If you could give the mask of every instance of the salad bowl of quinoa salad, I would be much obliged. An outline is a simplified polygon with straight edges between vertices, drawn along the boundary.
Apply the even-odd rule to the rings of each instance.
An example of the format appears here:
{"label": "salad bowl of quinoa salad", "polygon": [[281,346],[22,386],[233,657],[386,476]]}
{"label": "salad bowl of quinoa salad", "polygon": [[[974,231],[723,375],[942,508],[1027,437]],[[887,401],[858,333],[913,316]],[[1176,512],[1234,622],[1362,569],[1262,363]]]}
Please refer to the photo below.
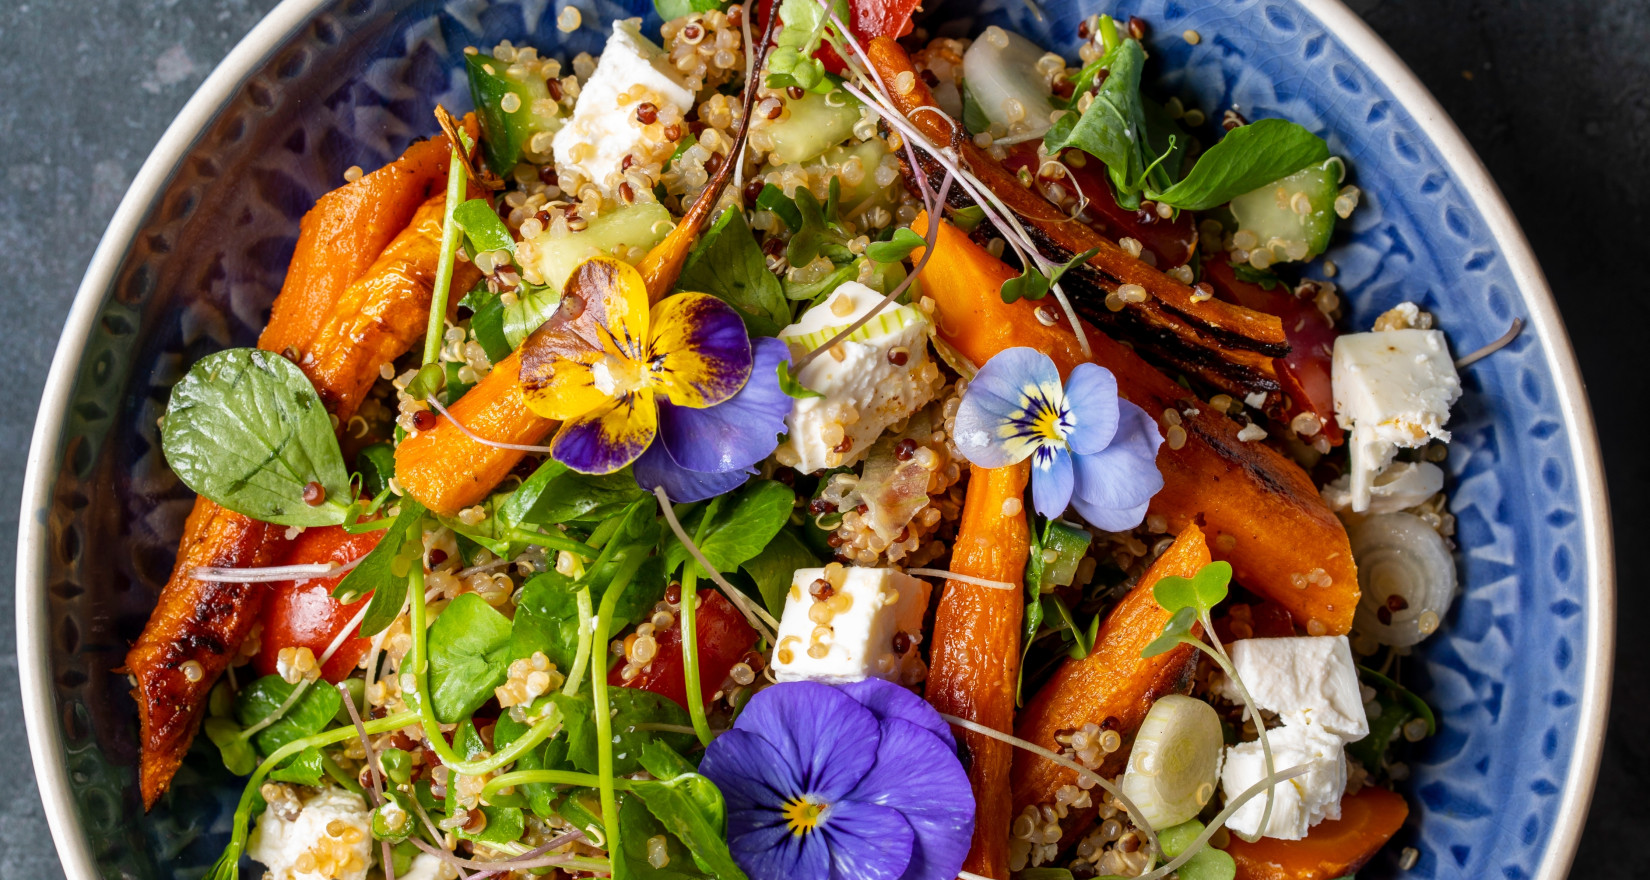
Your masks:
{"label": "salad bowl of quinoa salad", "polygon": [[19,542],[19,647],[32,752],[58,850],[70,877],[328,880],[564,877],[1256,880],[1566,874],[1592,789],[1605,710],[1614,592],[1597,445],[1568,341],[1529,248],[1475,157],[1411,75],[1343,6],[1328,2],[915,3],[910,0],[290,3],[279,6],[206,82],[146,164],[93,261],[61,344],[34,439]]}

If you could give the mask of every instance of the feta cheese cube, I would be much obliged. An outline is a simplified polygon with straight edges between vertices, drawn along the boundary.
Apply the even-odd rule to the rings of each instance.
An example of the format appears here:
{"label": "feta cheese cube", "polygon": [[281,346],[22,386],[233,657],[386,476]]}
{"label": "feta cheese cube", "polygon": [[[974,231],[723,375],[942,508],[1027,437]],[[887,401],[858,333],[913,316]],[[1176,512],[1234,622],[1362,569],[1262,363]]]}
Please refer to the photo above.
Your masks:
{"label": "feta cheese cube", "polygon": [[1346,636],[1301,637],[1244,639],[1230,644],[1231,659],[1238,676],[1260,708],[1278,715],[1286,725],[1313,725],[1349,744],[1368,735],[1369,728],[1353,658]]}
{"label": "feta cheese cube", "polygon": [[569,192],[576,173],[611,194],[622,181],[624,158],[630,154],[635,164],[662,163],[674,150],[674,144],[657,135],[650,138],[636,110],[644,101],[655,108],[674,107],[678,117],[692,108],[695,95],[669,60],[668,53],[640,34],[640,19],[617,20],[594,71],[579,91],[571,119],[554,136],[552,144],[557,170]]}
{"label": "feta cheese cube", "polygon": [[[1310,771],[1273,786],[1274,804],[1266,828],[1259,827],[1267,804],[1264,792],[1246,802],[1229,817],[1224,825],[1233,832],[1289,840],[1303,839],[1311,827],[1326,819],[1340,819],[1340,803],[1347,781],[1347,768],[1341,740],[1314,725],[1288,725],[1267,732],[1275,771],[1307,764]],[[1264,754],[1258,739],[1228,747],[1221,779],[1224,796],[1229,802],[1266,777]]]}
{"label": "feta cheese cube", "polygon": [[[939,394],[944,379],[928,355],[927,337],[931,324],[924,314],[911,306],[889,306],[849,338],[812,360],[796,378],[805,386],[823,396],[797,400],[787,421],[787,439],[777,452],[780,462],[805,473],[860,462],[885,428],[907,418]],[[796,351],[809,351],[829,340],[881,302],[883,295],[858,282],[846,282],[825,302],[810,309],[778,335]]]}
{"label": "feta cheese cube", "polygon": [[[851,682],[874,676],[910,686],[921,682],[927,673],[917,647],[921,639],[923,616],[929,602],[930,584],[891,568],[834,567],[829,576],[825,567],[796,570],[778,629],[774,668],[777,681],[813,680],[836,684]],[[816,590],[822,598],[815,598],[814,582],[824,580],[828,586],[838,577],[840,584]],[[901,650],[896,650],[895,639],[901,633]]]}
{"label": "feta cheese cube", "polygon": [[277,880],[363,880],[372,861],[369,811],[362,797],[335,787],[327,787],[304,803],[297,817],[291,821],[283,820],[276,809],[265,809],[249,841],[248,856],[270,868],[267,876]]}
{"label": "feta cheese cube", "polygon": [[1337,422],[1349,432],[1351,509],[1363,513],[1369,506],[1373,479],[1393,458],[1398,447],[1418,447],[1430,439],[1449,440],[1449,433],[1443,427],[1449,417],[1449,408],[1461,395],[1461,384],[1442,332],[1435,330],[1401,329],[1344,335],[1336,340],[1332,358],[1332,386]]}

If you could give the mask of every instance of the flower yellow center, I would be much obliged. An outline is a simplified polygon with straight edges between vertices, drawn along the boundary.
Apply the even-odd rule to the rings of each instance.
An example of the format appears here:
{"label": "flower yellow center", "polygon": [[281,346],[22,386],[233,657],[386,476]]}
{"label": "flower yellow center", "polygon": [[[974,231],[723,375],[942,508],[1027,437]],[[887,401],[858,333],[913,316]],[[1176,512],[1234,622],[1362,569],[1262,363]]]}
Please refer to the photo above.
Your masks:
{"label": "flower yellow center", "polygon": [[783,804],[782,814],[786,820],[787,826],[792,833],[799,836],[814,829],[819,824],[822,814],[826,808],[825,804],[816,803],[800,796]]}
{"label": "flower yellow center", "polygon": [[601,392],[610,397],[616,397],[634,392],[648,385],[648,377],[645,365],[623,356],[608,355],[592,364],[591,369],[593,385]]}

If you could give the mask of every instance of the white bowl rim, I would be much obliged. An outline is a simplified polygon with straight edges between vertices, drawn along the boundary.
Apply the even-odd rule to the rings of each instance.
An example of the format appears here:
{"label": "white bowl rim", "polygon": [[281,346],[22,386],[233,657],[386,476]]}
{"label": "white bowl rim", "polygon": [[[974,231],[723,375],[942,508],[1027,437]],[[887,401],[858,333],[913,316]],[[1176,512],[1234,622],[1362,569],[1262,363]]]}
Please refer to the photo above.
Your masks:
{"label": "white bowl rim", "polygon": [[[59,465],[58,446],[78,366],[106,294],[150,207],[202,132],[271,53],[331,0],[284,0],[261,20],[209,75],[162,135],[118,206],[78,288],[50,368],[27,459],[16,556],[17,638],[21,693],[32,760],[48,823],[65,873],[72,880],[96,880],[99,875],[74,805],[51,689],[48,609],[44,579],[49,531],[45,519]],[[1564,880],[1578,846],[1597,776],[1607,721],[1616,617],[1613,536],[1596,428],[1575,355],[1549,286],[1521,228],[1481,160],[1437,101],[1386,43],[1340,0],[1300,0],[1387,88],[1416,121],[1484,219],[1509,266],[1530,315],[1530,329],[1541,337],[1575,461],[1587,571],[1588,630],[1583,660],[1583,686],[1574,749],[1548,846],[1534,875],[1537,880]]]}

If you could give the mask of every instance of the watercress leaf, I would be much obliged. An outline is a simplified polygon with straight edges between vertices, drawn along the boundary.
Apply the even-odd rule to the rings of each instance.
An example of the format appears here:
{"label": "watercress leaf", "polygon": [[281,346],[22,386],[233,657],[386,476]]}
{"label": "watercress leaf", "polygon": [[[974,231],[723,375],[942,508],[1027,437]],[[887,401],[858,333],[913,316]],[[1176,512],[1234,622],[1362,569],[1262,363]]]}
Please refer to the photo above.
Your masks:
{"label": "watercress leaf", "polygon": [[773,212],[781,219],[792,232],[801,228],[802,222],[801,215],[794,201],[785,195],[782,189],[774,184],[769,183],[764,185],[756,200],[756,207]]}
{"label": "watercress leaf", "polygon": [[[717,510],[697,542],[707,561],[720,572],[730,572],[760,554],[788,520],[795,501],[795,491],[775,480],[750,480]],[[665,551],[666,571],[674,571],[691,557],[687,548],[678,541],[671,540]],[[695,516],[690,516],[683,526],[693,535],[699,527]]]}
{"label": "watercress leaf", "polygon": [[790,308],[781,282],[768,268],[765,256],[746,223],[744,212],[736,207],[726,209],[690,254],[677,283],[677,289],[708,293],[734,306],[745,320],[748,331],[755,335],[772,336],[790,322]]}
{"label": "watercress leaf", "polygon": [[[1206,844],[1178,869],[1178,876],[1184,880],[1232,880],[1236,875],[1235,861],[1229,854]],[[1165,856],[1171,859],[1183,854],[1204,830],[1204,825],[1195,819],[1158,832],[1158,840]]]}
{"label": "watercress leaf", "polygon": [[1152,199],[1183,210],[1202,211],[1221,205],[1236,197],[1291,174],[1311,164],[1328,160],[1329,150],[1323,139],[1295,123],[1279,119],[1264,119],[1234,129],[1201,156],[1183,179],[1167,189],[1149,194]]}
{"label": "watercress leaf", "polygon": [[909,228],[901,227],[896,231],[891,239],[887,241],[873,243],[867,246],[865,253],[873,261],[884,263],[898,262],[908,258],[915,249],[925,246],[925,240]]}
{"label": "watercress leaf", "polygon": [[677,762],[686,762],[663,745],[653,742],[642,745],[642,763],[657,779],[633,782],[633,789],[647,808],[666,830],[684,843],[700,869],[721,880],[742,880],[745,876],[731,856],[725,835],[726,807],[720,791],[708,778],[691,771],[681,772]]}
{"label": "watercress leaf", "polygon": [[[608,688],[609,703],[614,717],[612,722],[614,763],[614,775],[627,775],[641,769],[640,757],[642,745],[656,740],[681,753],[698,742],[693,735],[653,730],[637,729],[637,725],[677,725],[685,728],[691,723],[686,711],[669,698],[644,689],[614,686]],[[597,772],[597,745],[592,721],[586,734],[577,736],[569,735],[568,761],[576,769],[587,772]],[[589,717],[589,697],[586,693],[575,699],[584,706],[585,718]]]}
{"label": "watercress leaf", "polygon": [[1085,263],[1099,252],[1099,248],[1095,247],[1074,256],[1069,260],[1053,269],[1049,274],[1047,280],[1049,288],[1058,283],[1064,274],[1076,267]]}
{"label": "watercress leaf", "polygon": [[1088,628],[1081,627],[1076,621],[1072,612],[1059,597],[1051,593],[1042,597],[1045,619],[1056,618],[1059,622],[1061,628],[1067,630],[1073,638],[1073,643],[1067,651],[1074,660],[1084,660],[1092,650],[1094,637],[1093,633],[1097,631],[1097,626],[1092,625]]}
{"label": "watercress leaf", "polygon": [[1146,54],[1137,40],[1125,39],[1103,57],[1100,66],[1109,71],[1088,109],[1080,115],[1068,113],[1057,120],[1044,136],[1045,149],[1051,154],[1075,146],[1105,163],[1120,205],[1128,209],[1138,208],[1141,180],[1150,161],[1146,157],[1146,121],[1140,93],[1140,80]]}
{"label": "watercress leaf", "polygon": [[512,550],[523,543],[510,527],[497,513],[507,497],[494,494],[482,502],[483,517],[472,524],[455,517],[437,516],[438,520],[457,535],[468,538],[498,557],[505,558],[513,555]]}
{"label": "watercress leaf", "polygon": [[[539,746],[524,753],[518,757],[513,769],[522,770],[555,769],[565,757],[566,739],[564,735],[557,735]],[[554,815],[554,804],[557,797],[557,786],[545,783],[531,783],[518,786],[518,790],[524,795],[529,809],[543,819]],[[527,733],[531,725],[517,719],[508,711],[499,716],[494,729],[494,742],[496,749],[502,750]]]}
{"label": "watercress leaf", "polygon": [[1207,614],[1226,597],[1232,573],[1231,565],[1223,561],[1217,561],[1204,566],[1191,578],[1172,576],[1162,578],[1153,588],[1153,596],[1162,608],[1175,613],[1187,607],[1200,614]]}
{"label": "watercress leaf", "polygon": [[269,779],[278,782],[285,782],[314,787],[320,785],[321,779],[325,772],[322,753],[318,748],[310,747],[293,756],[269,773]]}
{"label": "watercress leaf", "polygon": [[211,717],[204,720],[203,729],[209,740],[218,748],[224,765],[229,772],[237,776],[246,776],[251,774],[257,765],[257,757],[252,746],[242,734],[244,728],[228,717]]}
{"label": "watercress leaf", "polygon": [[822,255],[838,264],[854,261],[856,255],[848,248],[846,239],[840,231],[836,229],[827,216],[824,207],[807,187],[798,187],[793,198],[801,218],[801,224],[787,245],[787,259],[791,266],[806,266]]}
{"label": "watercress leaf", "polygon": [[605,519],[618,514],[634,503],[652,497],[637,482],[628,467],[607,475],[592,475],[579,473],[552,459],[547,460],[498,507],[498,516],[508,525],[527,525],[550,526],[571,522],[586,522]]}
{"label": "watercress leaf", "polygon": [[1165,625],[1163,632],[1141,651],[1141,658],[1151,658],[1170,651],[1183,642],[1191,640],[1190,630],[1196,621],[1196,608],[1188,606],[1175,611],[1170,619]]}
{"label": "watercress leaf", "polygon": [[1027,265],[1021,274],[1004,282],[998,292],[1004,303],[1011,303],[1023,298],[1035,301],[1046,295],[1050,288],[1049,278],[1032,265]]}
{"label": "watercress leaf", "polygon": [[426,509],[410,496],[400,500],[400,510],[379,541],[361,562],[342,579],[331,594],[340,601],[351,602],[370,592],[372,596],[359,628],[359,636],[366,637],[375,635],[393,623],[407,597],[410,568],[416,561],[405,553],[409,535],[421,535],[422,530],[415,528],[422,520]]}
{"label": "watercress leaf", "polygon": [[503,336],[511,350],[518,346],[554,313],[560,302],[560,292],[549,287],[539,287],[524,285],[518,289],[516,303],[503,308],[501,326]]}
{"label": "watercress leaf", "polygon": [[593,706],[587,687],[577,696],[570,696],[557,692],[549,697],[562,719],[563,730],[559,736],[551,740],[546,756],[546,767],[554,768],[564,766],[588,772],[597,772]]}
{"label": "watercress leaf", "polygon": [[485,199],[476,198],[465,201],[454,209],[454,220],[463,230],[475,247],[474,253],[499,250],[505,250],[514,253],[514,241],[508,229],[497,213]]}
{"label": "watercress leaf", "polygon": [[483,283],[467,294],[458,304],[472,311],[471,326],[472,334],[492,362],[496,363],[507,358],[513,349],[504,332],[504,320],[505,308],[499,295],[488,291]]}
{"label": "watercress leaf", "polygon": [[[289,526],[325,526],[343,523],[350,497],[349,477],[327,412],[309,379],[290,361],[281,355],[254,349],[231,349],[211,354],[196,363],[173,389],[160,434],[166,461],[189,488],[225,508],[262,521]],[[306,486],[314,481],[325,490],[325,501],[313,506],[304,501]]]}
{"label": "watercress leaf", "polygon": [[583,585],[576,583],[566,575],[552,569],[534,576],[523,586],[521,596],[513,622],[508,656],[511,660],[531,657],[536,652],[541,652],[564,673],[572,668],[579,641],[579,617],[576,598]]}
{"label": "watercress leaf", "polygon": [[832,272],[824,277],[812,282],[794,282],[787,279],[782,282],[787,299],[798,301],[817,301],[832,293],[843,283],[856,279],[860,273],[860,261],[856,261],[839,266]]}
{"label": "watercress leaf", "polygon": [[1022,655],[1016,682],[1016,706],[1023,706],[1023,688],[1026,664],[1033,642],[1041,627],[1044,617],[1042,602],[1034,597],[1027,603],[1023,616]]}
{"label": "watercress leaf", "polygon": [[953,224],[957,226],[965,232],[971,232],[986,219],[985,210],[976,204],[953,210],[950,218]]}
{"label": "watercress leaf", "polygon": [[1429,737],[1437,733],[1437,726],[1435,713],[1427,702],[1419,696],[1393,679],[1373,669],[1360,665],[1358,667],[1360,678],[1375,687],[1389,691],[1400,701],[1407,705],[1417,716],[1425,720]]}
{"label": "watercress leaf", "polygon": [[725,8],[726,4],[725,0],[654,0],[654,7],[663,21],[669,21],[696,13],[702,13]]}
{"label": "watercress leaf", "polygon": [[[608,854],[610,858],[623,861],[628,867],[626,874],[651,880],[702,880],[707,876],[699,870],[680,841],[665,833],[666,829],[645,807],[640,796],[633,792],[623,791],[617,793],[620,836],[620,852]],[[604,840],[605,830],[601,817],[598,793],[593,789],[573,789],[561,803],[562,817],[575,827],[583,829],[592,840]],[[666,842],[665,868],[655,868],[650,864],[647,841],[663,834]]]}
{"label": "watercress leaf", "polygon": [[[329,726],[342,704],[340,694],[325,682],[316,682],[306,687],[304,692],[278,719],[253,735],[253,743],[261,754],[268,755],[287,743],[318,733]],[[258,723],[279,710],[296,688],[277,675],[268,675],[258,679],[241,691],[236,700],[235,719],[244,728]]]}
{"label": "watercress leaf", "polygon": [[460,827],[456,833],[459,838],[493,845],[506,844],[520,839],[525,831],[524,813],[520,807],[483,805],[479,807],[488,820],[479,832],[469,832]]}
{"label": "watercress leaf", "polygon": [[962,121],[966,130],[972,134],[977,134],[988,130],[991,123],[968,86],[965,79],[962,84]]}
{"label": "watercress leaf", "polygon": [[356,471],[362,475],[362,494],[367,497],[373,497],[381,494],[395,474],[393,445],[386,443],[376,443],[363,447],[356,455]]}
{"label": "watercress leaf", "polygon": [[1238,280],[1257,285],[1269,292],[1283,283],[1281,278],[1271,271],[1256,269],[1248,263],[1242,263],[1228,262]]}
{"label": "watercress leaf", "polygon": [[783,527],[756,556],[744,562],[742,567],[755,583],[769,612],[777,619],[783,612],[787,593],[797,569],[815,567],[820,564],[819,560],[795,530]]}
{"label": "watercress leaf", "polygon": [[510,621],[474,593],[465,593],[455,598],[430,626],[428,637],[430,700],[434,714],[441,723],[456,723],[469,717],[506,680],[511,628]]}

